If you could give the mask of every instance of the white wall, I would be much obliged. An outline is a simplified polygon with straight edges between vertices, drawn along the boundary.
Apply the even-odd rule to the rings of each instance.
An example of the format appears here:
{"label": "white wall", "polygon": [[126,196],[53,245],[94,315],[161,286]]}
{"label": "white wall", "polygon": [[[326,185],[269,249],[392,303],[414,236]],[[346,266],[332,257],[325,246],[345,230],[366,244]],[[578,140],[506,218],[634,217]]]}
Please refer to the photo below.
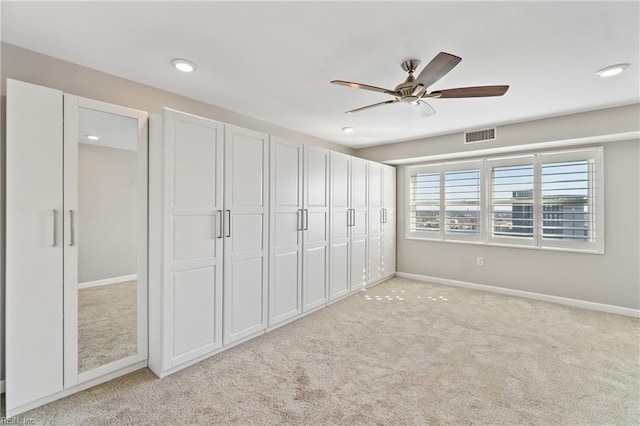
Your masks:
{"label": "white wall", "polygon": [[[640,308],[640,200],[640,140],[630,140],[604,143],[605,177],[605,254],[601,255],[462,244],[458,243],[409,240],[405,238],[406,214],[406,166],[398,166],[397,177],[398,226],[397,251],[397,270],[401,272],[487,285],[576,299],[636,309]],[[509,125],[498,128],[498,141],[477,145],[462,145],[462,134],[458,134],[357,150],[356,155],[382,162],[394,160],[445,154],[466,150],[470,152],[486,148],[520,146],[534,143],[635,131],[640,129],[640,104]],[[484,267],[475,266],[478,255],[484,257]]]}
{"label": "white wall", "polygon": [[81,66],[6,43],[2,43],[2,95],[6,93],[6,79],[11,78],[61,90],[66,93],[153,113],[159,111],[162,107],[166,107],[262,132],[348,154],[354,154],[350,148],[231,111],[136,82]]}
{"label": "white wall", "polygon": [[137,171],[137,151],[118,149],[80,143],[78,149],[78,226],[77,230],[78,240],[78,281],[82,283],[130,275],[137,273]]}

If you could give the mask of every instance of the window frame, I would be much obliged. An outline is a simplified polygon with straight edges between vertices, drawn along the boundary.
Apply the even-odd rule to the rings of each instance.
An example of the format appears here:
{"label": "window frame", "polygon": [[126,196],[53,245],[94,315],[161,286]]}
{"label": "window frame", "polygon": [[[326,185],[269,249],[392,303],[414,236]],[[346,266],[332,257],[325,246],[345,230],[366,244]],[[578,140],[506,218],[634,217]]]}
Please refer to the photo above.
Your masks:
{"label": "window frame", "polygon": [[[465,160],[461,161],[408,167],[407,171],[411,168],[416,171],[412,174],[407,174],[407,213],[406,217],[407,223],[407,238],[415,238],[428,240],[451,241],[473,242],[480,243],[484,240],[482,211],[483,211],[485,199],[483,180],[483,160]],[[446,232],[446,205],[444,202],[446,195],[445,186],[446,188],[445,175],[448,172],[453,172],[476,169],[479,171],[480,187],[479,201],[480,215],[479,219],[480,231],[478,235],[451,234]],[[437,173],[441,176],[439,180],[440,186],[440,192],[439,227],[438,231],[411,231],[411,183],[413,176],[422,173]]]}
{"label": "window frame", "polygon": [[[475,244],[545,250],[550,250],[599,254],[604,254],[605,242],[604,214],[605,210],[603,146],[547,151],[540,151],[504,156],[491,156],[428,164],[406,165],[406,194],[405,235],[406,239]],[[588,192],[588,202],[593,211],[589,226],[590,239],[586,241],[542,238],[542,229],[544,220],[542,190],[542,165],[548,163],[579,161],[588,160],[590,169]],[[492,216],[492,183],[493,169],[498,166],[533,165],[533,238],[493,235]],[[446,234],[445,217],[446,212],[445,195],[445,172],[458,170],[480,169],[480,212],[479,221],[480,231],[478,235]],[[411,183],[414,175],[421,173],[436,173],[440,173],[440,229],[436,232],[414,231],[411,224],[412,192]]]}
{"label": "window frame", "polygon": [[[518,156],[491,158],[485,159],[486,172],[488,176],[485,183],[487,187],[487,200],[486,205],[488,210],[484,214],[487,239],[487,243],[498,245],[534,247],[538,246],[536,227],[539,212],[536,206],[536,154],[527,154]],[[492,223],[493,191],[492,179],[493,175],[493,169],[497,167],[522,166],[525,165],[531,165],[533,174],[532,189],[533,219],[533,233],[532,238],[528,238],[516,236],[508,236],[494,235]]]}

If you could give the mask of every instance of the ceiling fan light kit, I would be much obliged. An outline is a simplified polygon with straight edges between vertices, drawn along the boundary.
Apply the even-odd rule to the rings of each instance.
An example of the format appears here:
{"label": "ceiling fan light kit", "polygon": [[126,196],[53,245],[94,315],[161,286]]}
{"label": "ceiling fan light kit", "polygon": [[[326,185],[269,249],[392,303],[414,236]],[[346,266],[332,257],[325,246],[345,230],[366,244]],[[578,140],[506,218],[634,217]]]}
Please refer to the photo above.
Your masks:
{"label": "ceiling fan light kit", "polygon": [[422,99],[453,98],[488,97],[504,95],[508,89],[509,85],[466,87],[434,91],[429,93],[427,89],[449,72],[461,61],[460,57],[440,51],[424,68],[416,78],[413,74],[422,61],[415,59],[410,59],[402,62],[401,66],[403,70],[409,74],[404,82],[400,83],[392,90],[364,84],[340,80],[334,80],[330,83],[344,86],[392,95],[394,99],[350,110],[346,113],[353,113],[384,105],[402,102],[409,104],[418,116],[425,117],[435,114],[435,110]]}

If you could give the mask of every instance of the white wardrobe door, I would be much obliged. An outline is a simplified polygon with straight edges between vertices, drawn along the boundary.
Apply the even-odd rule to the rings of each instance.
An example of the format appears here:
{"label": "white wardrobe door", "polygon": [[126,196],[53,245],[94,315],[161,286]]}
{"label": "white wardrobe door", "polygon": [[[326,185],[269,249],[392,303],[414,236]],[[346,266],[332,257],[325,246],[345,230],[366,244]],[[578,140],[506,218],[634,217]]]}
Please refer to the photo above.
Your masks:
{"label": "white wardrobe door", "polygon": [[165,368],[173,367],[219,348],[222,344],[222,229],[222,175],[223,157],[222,148],[223,126],[219,123],[165,109],[165,198],[166,202],[165,239],[165,271],[167,312],[171,313],[165,317],[168,334],[165,360],[169,360]]}
{"label": "white wardrobe door", "polygon": [[396,243],[395,239],[396,237],[395,232],[384,232],[382,242],[382,262],[381,267],[382,273],[382,277],[386,277],[390,276],[394,274],[396,269],[395,263]]}
{"label": "white wardrobe door", "polygon": [[383,202],[382,198],[383,194],[383,167],[381,164],[370,162],[368,166],[368,197],[369,228],[368,230],[369,234],[377,234],[382,232],[383,222],[383,215],[382,206]]}
{"label": "white wardrobe door", "polygon": [[389,166],[383,166],[383,209],[384,207],[383,242],[382,275],[386,277],[394,274],[396,270],[396,171],[395,167]]}
{"label": "white wardrobe door", "polygon": [[302,296],[302,254],[303,206],[302,197],[303,175],[303,146],[298,143],[272,137],[271,144],[270,169],[271,178],[270,199],[270,238],[269,325],[273,325],[293,317],[301,312]]}
{"label": "white wardrobe door", "polygon": [[330,226],[330,281],[329,298],[333,300],[349,293],[350,273],[349,267],[350,257],[349,240],[350,232],[349,228],[350,220],[350,170],[351,156],[331,152],[331,183],[330,189],[331,213]]}
{"label": "white wardrobe door", "polygon": [[364,286],[367,282],[367,268],[368,264],[367,253],[367,233],[368,227],[367,223],[368,215],[367,203],[368,197],[367,175],[368,165],[368,161],[354,158],[353,157],[351,169],[351,196],[352,220],[350,244],[351,259],[350,270],[350,286],[352,292]]}
{"label": "white wardrobe door", "polygon": [[304,249],[303,310],[305,311],[313,309],[326,303],[327,297],[329,262],[329,194],[330,152],[323,149],[305,146],[305,157],[304,220]]}
{"label": "white wardrobe door", "polygon": [[63,194],[63,92],[13,80],[7,80],[6,131],[6,385],[6,407],[8,416],[22,412],[19,407],[63,389],[63,244],[62,240]]}
{"label": "white wardrobe door", "polygon": [[224,281],[224,325],[223,340],[225,345],[244,338],[264,329],[267,322],[267,300],[268,260],[267,256],[268,226],[267,220],[268,208],[268,135],[232,126],[225,126],[225,243],[224,254],[225,258]]}
{"label": "white wardrobe door", "polygon": [[383,181],[383,174],[382,165],[378,163],[370,162],[368,166],[368,229],[368,283],[372,283],[378,281],[382,276],[382,243],[383,221],[384,217],[382,203]]}

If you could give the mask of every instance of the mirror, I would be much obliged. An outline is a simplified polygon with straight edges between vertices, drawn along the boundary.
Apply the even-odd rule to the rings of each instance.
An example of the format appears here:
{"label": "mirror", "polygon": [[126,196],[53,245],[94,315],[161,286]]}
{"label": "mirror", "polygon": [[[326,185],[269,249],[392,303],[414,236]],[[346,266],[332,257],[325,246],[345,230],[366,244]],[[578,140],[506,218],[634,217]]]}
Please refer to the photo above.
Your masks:
{"label": "mirror", "polygon": [[64,98],[64,197],[65,201],[64,228],[64,387],[69,388],[81,383],[121,374],[146,366],[147,354],[147,212],[147,113],[128,108],[66,94]]}
{"label": "mirror", "polygon": [[137,154],[138,124],[136,119],[81,107],[78,111],[78,215],[76,224],[78,237],[78,372],[82,373],[137,353],[137,275],[138,271],[137,238]]}

